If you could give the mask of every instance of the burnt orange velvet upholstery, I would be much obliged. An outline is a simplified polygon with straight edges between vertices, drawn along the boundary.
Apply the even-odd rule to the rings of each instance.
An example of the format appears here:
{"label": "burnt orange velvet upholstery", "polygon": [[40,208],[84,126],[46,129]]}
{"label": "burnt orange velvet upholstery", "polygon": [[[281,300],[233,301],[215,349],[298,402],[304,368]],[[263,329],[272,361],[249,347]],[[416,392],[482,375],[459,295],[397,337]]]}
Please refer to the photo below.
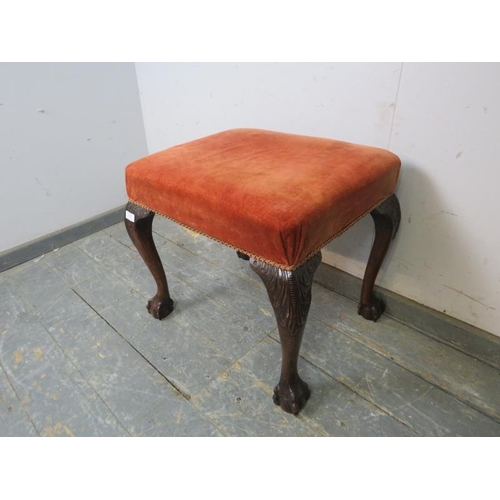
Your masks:
{"label": "burnt orange velvet upholstery", "polygon": [[252,129],[234,129],[176,146],[135,161],[126,168],[126,180],[127,192],[130,200],[239,250],[284,269],[293,269],[299,266],[329,241],[387,198],[395,189],[400,166],[399,158],[386,150],[327,139]]}

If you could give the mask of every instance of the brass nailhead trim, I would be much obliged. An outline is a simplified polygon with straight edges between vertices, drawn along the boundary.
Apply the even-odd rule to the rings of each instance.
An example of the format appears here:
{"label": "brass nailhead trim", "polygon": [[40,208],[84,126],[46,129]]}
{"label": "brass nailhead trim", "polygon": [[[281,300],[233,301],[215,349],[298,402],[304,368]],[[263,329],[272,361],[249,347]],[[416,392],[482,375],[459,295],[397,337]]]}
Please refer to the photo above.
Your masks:
{"label": "brass nailhead trim", "polygon": [[381,204],[392,195],[392,193],[383,198],[375,204],[360,216],[350,223],[344,228],[332,236],[311,252],[310,252],[306,258],[297,265],[293,266],[287,266],[279,264],[252,253],[248,251],[218,239],[201,231],[196,230],[185,224],[180,222],[173,218],[151,208],[130,198],[129,199],[130,202],[139,206],[156,214],[166,218],[182,226],[189,230],[202,235],[220,243],[228,247],[241,252],[253,258],[287,271],[292,271],[300,267],[317,253],[325,246],[337,237],[341,235],[345,232],[357,222]]}

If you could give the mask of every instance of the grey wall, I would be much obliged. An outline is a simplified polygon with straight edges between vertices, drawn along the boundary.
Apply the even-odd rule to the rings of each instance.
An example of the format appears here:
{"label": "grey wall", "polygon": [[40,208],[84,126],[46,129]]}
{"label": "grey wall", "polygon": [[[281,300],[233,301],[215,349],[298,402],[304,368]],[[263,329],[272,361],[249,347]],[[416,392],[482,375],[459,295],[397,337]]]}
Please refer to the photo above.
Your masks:
{"label": "grey wall", "polygon": [[128,162],[147,154],[147,150],[134,63],[0,63],[0,200],[4,215],[0,219],[0,252],[14,247],[117,207],[126,201],[123,171]]}
{"label": "grey wall", "polygon": [[[500,182],[497,153],[500,124],[500,64],[359,64],[191,64],[141,63],[136,64],[148,146],[151,152],[228,128],[253,127],[329,137],[391,149],[403,159],[403,167],[398,190],[402,205],[403,219],[400,232],[381,271],[379,282],[383,287],[500,336],[500,235],[494,218],[500,210],[500,198],[497,193]],[[324,261],[357,276],[362,276],[373,237],[373,223],[367,217],[324,250]]]}

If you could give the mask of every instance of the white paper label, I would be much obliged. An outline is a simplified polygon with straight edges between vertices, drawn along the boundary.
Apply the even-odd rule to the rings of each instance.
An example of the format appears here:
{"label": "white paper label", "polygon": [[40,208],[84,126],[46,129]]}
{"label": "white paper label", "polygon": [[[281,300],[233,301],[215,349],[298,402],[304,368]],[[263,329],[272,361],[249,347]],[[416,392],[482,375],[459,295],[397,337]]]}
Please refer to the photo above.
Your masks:
{"label": "white paper label", "polygon": [[135,215],[127,210],[126,209],[125,217],[132,222],[135,222]]}

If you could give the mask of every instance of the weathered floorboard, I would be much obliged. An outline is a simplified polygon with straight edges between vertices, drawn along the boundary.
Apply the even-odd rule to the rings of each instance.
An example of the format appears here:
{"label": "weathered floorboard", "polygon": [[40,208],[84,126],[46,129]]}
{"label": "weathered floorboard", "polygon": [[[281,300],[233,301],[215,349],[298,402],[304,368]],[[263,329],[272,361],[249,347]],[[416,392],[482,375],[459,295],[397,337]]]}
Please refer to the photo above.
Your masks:
{"label": "weathered floorboard", "polygon": [[[155,291],[155,283],[120,224],[99,232],[49,254],[0,274],[0,435],[96,435],[183,436],[215,435],[312,436],[410,436],[499,436],[498,370],[384,315],[376,325],[357,316],[355,303],[314,284],[311,311],[303,342],[298,370],[312,388],[312,397],[297,418],[283,412],[271,402],[272,389],[279,378],[280,352],[274,316],[261,282],[234,251],[158,217],[154,224],[156,242],[166,270],[176,310],[161,323],[148,315],[145,304]],[[499,353],[487,351],[490,360]]]}
{"label": "weathered floorboard", "polygon": [[0,437],[35,436],[39,435],[33,423],[30,419],[21,402],[15,392],[2,368],[0,366]]}
{"label": "weathered floorboard", "polygon": [[[449,394],[350,337],[345,335],[314,318],[310,318],[305,333],[301,353],[303,357],[365,399],[399,420],[422,436],[500,436],[500,424],[455,398]],[[273,337],[280,340],[276,332]],[[315,396],[313,392],[312,402]]]}
{"label": "weathered floorboard", "polygon": [[14,327],[1,336],[0,361],[10,382],[40,435],[45,436],[113,436],[126,435],[125,431],[108,408],[43,327],[38,322]]}
{"label": "weathered floorboard", "polygon": [[42,320],[50,333],[59,343],[102,400],[107,405],[129,434],[141,436],[198,436],[219,434],[216,428],[202,415],[193,408],[144,358],[77,296],[73,291],[57,300],[50,312]]}
{"label": "weathered floorboard", "polygon": [[365,345],[408,370],[500,422],[500,392],[498,388],[498,371],[490,366],[433,339],[423,335],[417,331],[388,317],[383,317],[376,323],[368,323],[359,316],[352,313],[353,302],[325,289],[317,284],[313,288],[313,298],[310,315],[317,318]]}
{"label": "weathered floorboard", "polygon": [[[231,434],[238,435],[245,429],[257,435],[268,432],[270,426],[274,435],[287,435],[291,432],[295,432],[299,435],[307,435],[306,430],[320,436],[324,435],[341,436],[408,436],[415,435],[411,430],[309,364],[301,363],[301,376],[314,388],[314,396],[296,418],[282,411],[272,403],[272,390],[279,378],[281,350],[279,344],[267,338],[213,382],[207,390],[195,397],[195,402]],[[301,423],[299,427],[292,423]]]}
{"label": "weathered floorboard", "polygon": [[[190,395],[200,390],[210,379],[215,377],[231,364],[214,346],[191,333],[189,326],[187,328],[176,320],[175,311],[165,321],[159,321],[151,317],[146,310],[144,297],[128,289],[125,283],[111,276],[105,276],[95,280],[89,280],[75,290],[86,301],[161,373],[185,394]],[[181,301],[180,289],[171,286],[172,296],[177,292],[177,298]],[[183,287],[186,292],[190,293],[189,287]]]}

